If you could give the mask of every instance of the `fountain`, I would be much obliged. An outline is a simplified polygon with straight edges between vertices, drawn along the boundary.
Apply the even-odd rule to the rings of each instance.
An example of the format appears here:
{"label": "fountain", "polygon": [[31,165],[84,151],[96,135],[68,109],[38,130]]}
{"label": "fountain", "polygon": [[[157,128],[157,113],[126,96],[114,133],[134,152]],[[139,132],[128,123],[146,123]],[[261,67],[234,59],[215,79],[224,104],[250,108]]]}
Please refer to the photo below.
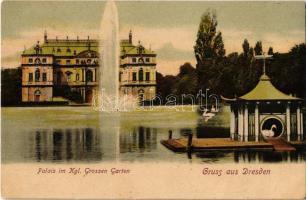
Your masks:
{"label": "fountain", "polygon": [[100,28],[99,47],[100,58],[99,81],[99,87],[98,92],[93,98],[93,106],[95,110],[107,112],[112,112],[132,110],[137,104],[137,99],[131,96],[125,95],[120,97],[119,92],[119,57],[120,53],[119,30],[119,26],[118,13],[116,5],[113,0],[106,1],[106,3]]}
{"label": "fountain", "polygon": [[100,28],[99,45],[100,60],[99,79],[99,88],[97,96],[99,98],[95,99],[99,102],[94,101],[95,107],[103,111],[114,111],[118,110],[119,88],[119,76],[118,78],[119,70],[119,38],[118,34],[119,30],[118,15],[117,8],[114,1],[111,0],[106,2],[106,4],[103,15]]}

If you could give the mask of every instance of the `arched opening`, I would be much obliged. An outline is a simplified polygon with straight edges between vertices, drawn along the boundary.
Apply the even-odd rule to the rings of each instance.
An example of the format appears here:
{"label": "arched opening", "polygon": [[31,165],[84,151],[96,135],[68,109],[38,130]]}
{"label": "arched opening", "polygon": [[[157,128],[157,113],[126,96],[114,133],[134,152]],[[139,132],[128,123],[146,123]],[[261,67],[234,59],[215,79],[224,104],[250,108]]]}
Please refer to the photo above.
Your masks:
{"label": "arched opening", "polygon": [[91,70],[87,70],[86,73],[86,81],[88,82],[92,82],[93,80],[93,72]]}
{"label": "arched opening", "polygon": [[76,73],[76,81],[79,81],[80,75],[79,77],[79,73]]}
{"label": "arched opening", "polygon": [[41,91],[40,90],[36,90],[34,93],[34,100],[35,102],[39,102],[40,101]]}
{"label": "arched opening", "polygon": [[35,64],[41,64],[41,60],[38,58],[35,59]]}
{"label": "arched opening", "polygon": [[143,70],[142,67],[139,71],[139,81],[143,81]]}
{"label": "arched opening", "polygon": [[61,84],[62,80],[62,75],[64,74],[60,71],[58,71],[56,75],[57,84]]}
{"label": "arched opening", "polygon": [[264,119],[261,125],[261,132],[263,136],[267,138],[270,137],[279,137],[283,134],[284,130],[284,125],[280,118],[274,117],[269,117],[265,119]]}
{"label": "arched opening", "polygon": [[139,58],[138,61],[138,63],[144,63],[144,59],[143,58]]}
{"label": "arched opening", "polygon": [[86,103],[91,103],[92,101],[93,94],[92,90],[87,90],[85,95],[85,99]]}

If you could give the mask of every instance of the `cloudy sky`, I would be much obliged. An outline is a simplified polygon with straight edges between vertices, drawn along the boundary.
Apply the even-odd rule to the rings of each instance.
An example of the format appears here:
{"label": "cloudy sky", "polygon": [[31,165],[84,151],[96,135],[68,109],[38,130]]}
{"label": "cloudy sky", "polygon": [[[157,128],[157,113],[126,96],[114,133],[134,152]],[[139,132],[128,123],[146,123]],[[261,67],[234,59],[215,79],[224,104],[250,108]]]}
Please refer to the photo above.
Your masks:
{"label": "cloudy sky", "polygon": [[[197,1],[192,2],[176,1],[122,1],[117,3],[119,15],[120,33],[121,39],[127,38],[129,30],[132,29],[134,43],[140,40],[146,47],[150,47],[158,53],[158,61],[157,70],[164,74],[176,74],[180,65],[186,62],[195,63],[193,48],[201,15],[208,9],[217,10],[218,28],[222,33],[227,54],[235,51],[242,52],[241,44],[246,37],[252,46],[260,39],[263,43],[264,51],[271,45],[277,52],[286,52],[294,45],[305,41],[305,1],[295,2],[244,2],[240,1],[234,2],[219,2]],[[92,38],[98,37],[100,23],[104,8],[105,2],[101,1],[92,1],[62,2],[58,1],[44,2],[4,1],[2,5],[1,15],[1,33],[2,41],[1,50],[2,56],[1,67],[15,67],[19,65],[21,51],[26,47],[30,47],[35,44],[37,40],[43,41],[43,31],[47,30],[49,38],[66,38],[67,34],[71,38],[78,36],[86,38],[88,34]]]}

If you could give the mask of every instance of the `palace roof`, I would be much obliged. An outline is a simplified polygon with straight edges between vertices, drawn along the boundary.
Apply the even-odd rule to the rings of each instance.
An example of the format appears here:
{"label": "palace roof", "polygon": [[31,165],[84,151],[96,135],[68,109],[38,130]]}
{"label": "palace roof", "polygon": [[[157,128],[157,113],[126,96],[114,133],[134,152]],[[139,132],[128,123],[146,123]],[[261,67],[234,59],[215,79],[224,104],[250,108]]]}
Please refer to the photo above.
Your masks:
{"label": "palace roof", "polygon": [[265,74],[263,74],[260,78],[260,79],[258,83],[255,88],[246,94],[240,97],[239,96],[238,99],[243,100],[288,100],[301,100],[300,98],[294,97],[290,95],[288,95],[275,88],[271,82],[269,77]]}
{"label": "palace roof", "polygon": [[[98,47],[99,49],[99,44],[98,40],[92,39],[82,40],[76,39],[78,40],[64,39],[48,39],[41,45],[37,44],[28,49],[23,52],[23,55],[31,55],[36,54],[38,48],[39,55],[43,55],[66,56],[75,56],[85,51],[89,50],[99,52]],[[140,54],[139,49],[141,49],[141,55],[155,55],[155,52],[145,48],[139,44],[136,46],[129,42],[129,40],[120,40],[120,52],[121,56],[128,55],[136,55]]]}

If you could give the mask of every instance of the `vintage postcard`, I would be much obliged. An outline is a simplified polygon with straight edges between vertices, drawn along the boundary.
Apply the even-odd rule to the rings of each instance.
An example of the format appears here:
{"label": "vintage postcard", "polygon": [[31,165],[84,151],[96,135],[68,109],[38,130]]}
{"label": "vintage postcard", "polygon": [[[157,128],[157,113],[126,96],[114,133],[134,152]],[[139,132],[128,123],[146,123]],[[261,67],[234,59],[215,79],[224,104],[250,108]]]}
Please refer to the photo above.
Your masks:
{"label": "vintage postcard", "polygon": [[306,67],[305,22],[305,1],[72,1],[7,1],[1,3],[1,198],[102,199],[304,199],[306,190]]}

